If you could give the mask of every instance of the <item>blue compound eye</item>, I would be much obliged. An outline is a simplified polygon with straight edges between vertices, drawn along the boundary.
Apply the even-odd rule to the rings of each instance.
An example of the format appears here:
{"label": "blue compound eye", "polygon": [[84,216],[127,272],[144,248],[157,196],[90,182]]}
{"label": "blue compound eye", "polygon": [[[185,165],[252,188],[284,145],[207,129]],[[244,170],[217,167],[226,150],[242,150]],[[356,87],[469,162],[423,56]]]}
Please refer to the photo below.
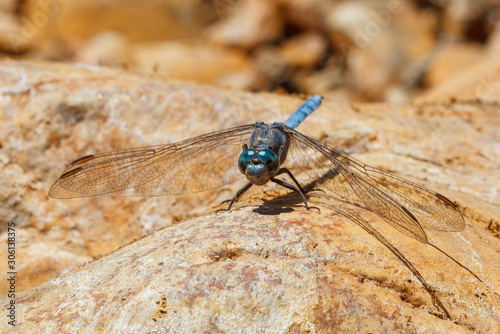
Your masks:
{"label": "blue compound eye", "polygon": [[268,149],[263,149],[258,152],[258,156],[260,160],[264,163],[268,170],[271,171],[277,168],[278,166],[278,161],[277,157],[275,153]]}
{"label": "blue compound eye", "polygon": [[257,153],[255,150],[251,149],[247,149],[241,153],[239,158],[238,165],[239,168],[242,173],[245,174],[247,166],[250,162],[253,158],[254,159]]}

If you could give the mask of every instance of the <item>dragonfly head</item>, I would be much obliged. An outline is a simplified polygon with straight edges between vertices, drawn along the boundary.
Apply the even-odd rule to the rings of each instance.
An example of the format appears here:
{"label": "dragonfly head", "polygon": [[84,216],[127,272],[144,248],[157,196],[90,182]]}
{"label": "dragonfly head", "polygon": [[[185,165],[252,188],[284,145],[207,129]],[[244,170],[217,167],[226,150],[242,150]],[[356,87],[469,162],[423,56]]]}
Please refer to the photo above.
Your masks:
{"label": "dragonfly head", "polygon": [[251,149],[245,149],[239,157],[238,166],[241,172],[246,175],[249,181],[256,185],[263,185],[279,171],[279,161],[277,155],[272,151],[268,149],[257,150]]}

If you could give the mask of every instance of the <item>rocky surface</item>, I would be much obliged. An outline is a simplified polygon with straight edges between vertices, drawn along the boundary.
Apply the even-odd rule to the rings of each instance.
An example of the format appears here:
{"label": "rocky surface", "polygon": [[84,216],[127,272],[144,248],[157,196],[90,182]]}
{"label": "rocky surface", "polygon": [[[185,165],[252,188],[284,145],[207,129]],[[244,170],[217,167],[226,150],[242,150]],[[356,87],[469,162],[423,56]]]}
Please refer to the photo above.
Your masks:
{"label": "rocky surface", "polygon": [[[230,197],[242,185],[238,182],[205,194],[190,194],[178,197],[134,198],[97,197],[68,200],[49,199],[46,191],[70,161],[90,153],[171,142],[236,125],[283,120],[301,103],[301,99],[275,94],[252,94],[172,81],[96,66],[35,62],[4,61],[0,63],[0,122],[2,130],[0,139],[2,243],[6,244],[6,222],[16,223],[17,268],[16,328],[0,321],[1,332],[242,332],[383,332],[481,333],[500,331],[499,306],[500,262],[498,177],[499,161],[498,73],[491,70],[483,93],[461,98],[462,86],[410,105],[399,106],[383,104],[345,104],[328,100],[298,128],[300,132],[344,149],[366,163],[390,171],[435,190],[456,201],[466,217],[466,230],[455,233],[427,231],[431,241],[480,276],[482,283],[432,247],[405,236],[361,208],[350,208],[387,237],[418,269],[451,314],[447,320],[417,279],[387,248],[338,211],[340,204],[321,206],[321,214],[306,210],[295,195],[273,186],[257,187],[231,212],[215,215],[218,202]],[[472,93],[482,84],[456,77],[456,82],[467,82]],[[3,297],[10,288],[4,281],[0,287]],[[10,299],[4,298],[0,303],[4,311]],[[7,273],[6,261],[0,262],[0,270]],[[5,247],[0,250],[1,259],[6,259]],[[487,67],[499,66],[489,58]]]}
{"label": "rocky surface", "polygon": [[211,1],[139,0],[129,2],[92,0],[46,0],[42,1],[0,0],[0,56],[13,56],[25,59],[57,60],[129,69],[147,75],[153,73],[164,78],[181,79],[228,88],[264,91],[279,89],[294,93],[321,94],[337,100],[407,103],[441,83],[468,69],[492,50],[498,50],[500,26],[498,1],[488,0],[435,1],[413,0],[332,1],[328,0],[303,1],[289,0],[215,0]]}

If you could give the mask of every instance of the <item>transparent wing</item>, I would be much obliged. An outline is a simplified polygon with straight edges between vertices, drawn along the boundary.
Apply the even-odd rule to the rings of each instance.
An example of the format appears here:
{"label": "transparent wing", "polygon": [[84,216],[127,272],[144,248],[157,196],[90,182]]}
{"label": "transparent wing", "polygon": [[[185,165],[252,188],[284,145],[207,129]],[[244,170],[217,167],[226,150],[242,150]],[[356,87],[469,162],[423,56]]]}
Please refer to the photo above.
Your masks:
{"label": "transparent wing", "polygon": [[460,211],[455,204],[443,196],[397,176],[366,165],[323,143],[308,137],[290,128],[284,128],[292,136],[288,159],[293,161],[293,164],[305,173],[344,200],[366,208],[381,217],[399,231],[424,243],[428,243],[427,237],[423,228],[435,229],[445,231],[461,231],[465,225],[464,219]]}
{"label": "transparent wing", "polygon": [[255,126],[251,124],[220,131],[214,132],[171,144],[128,149],[82,157],[69,165],[51,187],[49,195],[55,198],[67,198],[82,197],[106,194],[121,196],[151,196],[206,191],[230,183],[245,176],[238,169],[238,157],[242,150],[243,143],[248,143]]}
{"label": "transparent wing", "polygon": [[311,203],[315,203],[328,208],[334,212],[334,213],[342,215],[354,222],[379,241],[393,253],[418,279],[432,298],[435,305],[441,309],[450,318],[449,312],[443,304],[434,290],[427,282],[421,274],[403,254],[388,240],[360,215],[356,210],[345,203],[335,203],[328,195],[318,194],[313,194],[311,198]]}

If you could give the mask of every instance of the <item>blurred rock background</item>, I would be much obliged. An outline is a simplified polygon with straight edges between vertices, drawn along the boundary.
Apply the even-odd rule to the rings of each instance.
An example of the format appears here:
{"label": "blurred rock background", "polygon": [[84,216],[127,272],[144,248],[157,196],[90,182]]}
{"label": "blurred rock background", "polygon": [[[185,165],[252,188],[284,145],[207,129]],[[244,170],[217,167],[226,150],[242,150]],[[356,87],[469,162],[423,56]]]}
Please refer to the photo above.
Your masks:
{"label": "blurred rock background", "polygon": [[393,103],[405,103],[423,95],[428,90],[454,77],[500,49],[500,4],[493,0],[465,0],[449,1],[439,0],[313,1],[279,0],[138,0],[134,1],[72,0],[0,0],[0,55],[4,57],[66,61],[125,68],[135,72],[161,77],[193,81],[217,86],[254,91],[283,91],[320,94],[330,99],[345,101],[381,101]]}

